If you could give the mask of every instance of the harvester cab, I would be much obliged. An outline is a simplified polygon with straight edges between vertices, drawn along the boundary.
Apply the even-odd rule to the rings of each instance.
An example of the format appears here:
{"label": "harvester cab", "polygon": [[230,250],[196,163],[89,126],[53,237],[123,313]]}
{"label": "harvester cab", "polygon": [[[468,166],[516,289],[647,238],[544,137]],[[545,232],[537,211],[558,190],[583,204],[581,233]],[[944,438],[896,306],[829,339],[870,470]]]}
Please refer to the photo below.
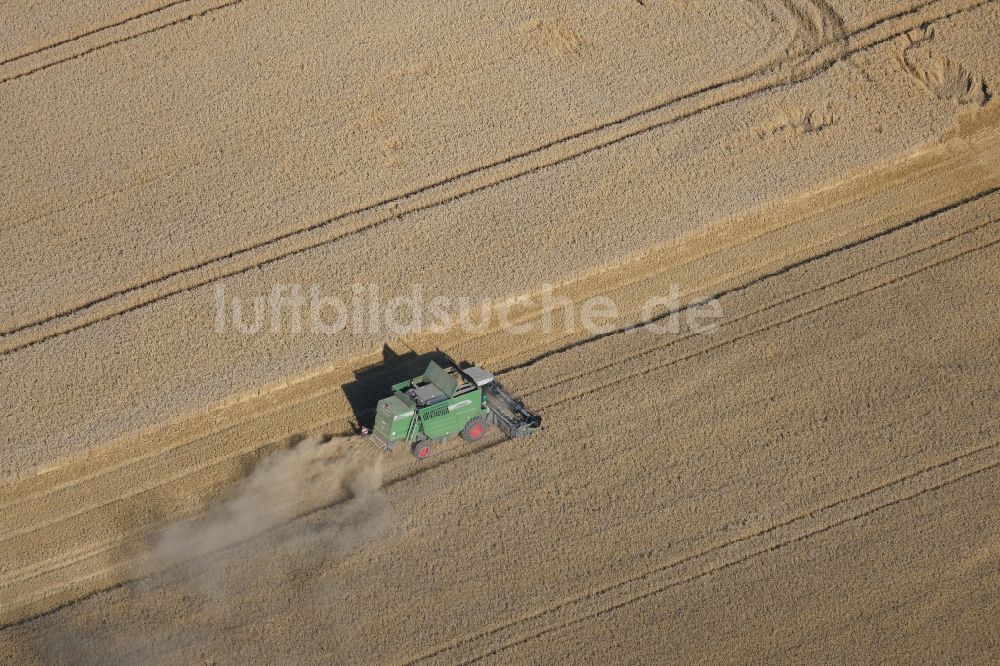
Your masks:
{"label": "harvester cab", "polygon": [[463,367],[448,357],[444,366],[432,361],[422,375],[392,386],[392,395],[378,402],[373,427],[361,429],[379,449],[388,452],[401,443],[407,445],[415,457],[422,460],[431,454],[434,446],[456,435],[470,442],[480,441],[486,434],[490,426],[496,426],[510,438],[525,437],[541,427],[541,417],[527,409],[522,401],[511,395],[491,373],[479,367]]}

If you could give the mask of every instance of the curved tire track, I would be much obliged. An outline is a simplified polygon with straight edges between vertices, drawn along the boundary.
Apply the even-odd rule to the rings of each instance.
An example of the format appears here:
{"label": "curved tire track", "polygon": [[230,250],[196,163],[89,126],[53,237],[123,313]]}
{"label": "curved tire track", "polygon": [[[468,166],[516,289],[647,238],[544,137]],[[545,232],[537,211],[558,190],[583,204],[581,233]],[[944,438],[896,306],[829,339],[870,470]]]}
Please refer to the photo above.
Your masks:
{"label": "curved tire track", "polygon": [[715,108],[813,78],[836,63],[900,35],[920,25],[935,22],[990,4],[995,0],[929,0],[912,9],[864,26],[832,42],[826,39],[774,66],[720,82],[714,83],[634,113],[559,138],[523,152],[452,175],[432,183],[335,216],[182,269],[117,290],[51,316],[0,332],[0,356],[12,354],[52,339],[137,310],[216,281],[239,275],[408,217],[576,159],[627,140],[682,121]]}

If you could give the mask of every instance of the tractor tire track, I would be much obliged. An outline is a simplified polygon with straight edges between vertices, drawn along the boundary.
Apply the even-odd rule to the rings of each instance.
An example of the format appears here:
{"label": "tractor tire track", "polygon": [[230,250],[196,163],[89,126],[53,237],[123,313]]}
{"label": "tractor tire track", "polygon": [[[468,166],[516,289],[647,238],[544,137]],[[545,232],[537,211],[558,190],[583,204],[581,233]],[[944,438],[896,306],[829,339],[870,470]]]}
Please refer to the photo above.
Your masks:
{"label": "tractor tire track", "polygon": [[[120,463],[75,477],[70,481],[47,486],[44,490],[19,497],[15,500],[0,502],[0,509],[8,509],[25,501],[37,502],[58,492],[62,493],[80,485],[164,456],[183,446],[198,444],[209,437],[230,431],[246,424],[268,418],[275,412],[288,410],[311,401],[319,402],[338,392],[339,389],[324,388],[336,383],[327,373],[316,389],[296,392],[294,403],[280,402],[255,411],[247,421],[229,422],[222,428],[213,427],[173,437],[174,443],[165,448],[151,450],[144,447],[141,455]],[[715,294],[718,298],[739,293],[798,267],[851,249],[988,197],[995,193],[995,189],[976,194],[961,201],[885,229],[819,255],[814,255],[787,265],[776,271],[772,271],[723,293]],[[862,275],[941,244],[957,239],[993,223],[991,220],[946,237],[929,246],[923,246],[873,266],[771,304],[723,323],[720,327],[726,327],[753,316]],[[528,359],[513,367],[504,368],[501,372],[505,373],[535,364],[546,358],[595,341],[597,339],[587,339],[570,346],[563,346]],[[663,345],[644,351],[637,356],[621,359],[626,361],[657,351]],[[606,337],[634,329],[636,325],[630,325],[622,329],[599,337]],[[532,388],[530,394],[537,394],[553,384]],[[672,346],[686,340],[688,336],[670,341],[666,346]],[[156,440],[159,436],[152,432],[146,437]],[[575,375],[558,381],[575,379],[584,375]],[[210,419],[211,415],[206,413],[205,418]],[[282,433],[274,433],[279,439]],[[488,360],[497,360],[491,356]]]}
{"label": "tractor tire track", "polygon": [[[61,513],[52,518],[34,521],[28,527],[7,530],[0,540],[0,544],[15,540],[20,540],[29,535],[44,531],[49,532],[54,527],[69,520],[91,513],[98,515],[108,515],[108,508],[178,483],[222,465],[259,451],[263,447],[261,441],[238,447],[224,448],[220,454],[184,467],[179,471],[167,476],[159,476],[147,483],[127,486],[127,492],[102,501],[75,505],[72,511]],[[23,568],[7,572],[0,577],[0,589],[24,581],[17,575],[22,571],[38,569],[46,560],[38,560]],[[144,534],[145,530],[140,529],[103,542],[112,545],[118,545],[129,537]],[[182,441],[169,449],[158,451],[150,457],[164,455],[182,447],[189,448],[199,441]],[[302,425],[307,431],[329,424],[327,418]],[[245,424],[240,423],[201,438],[206,441],[210,436]],[[279,443],[288,437],[279,436],[264,445]],[[93,543],[75,549],[77,551],[89,551]],[[64,558],[68,553],[62,552],[48,561]],[[35,576],[54,571],[56,567],[39,572]],[[122,468],[137,462],[130,459]]]}
{"label": "tractor tire track", "polygon": [[[844,276],[838,279],[792,295],[720,323],[716,330],[729,327],[771,310],[839,285],[897,262],[936,248],[995,224],[999,219],[992,219],[969,228],[930,244],[915,249]],[[559,348],[513,367],[497,372],[501,374],[533,365],[541,360],[567,352],[577,347],[608,337],[641,329],[645,324],[638,324],[621,328],[615,331]],[[796,268],[807,265],[810,261],[795,264],[724,292],[720,292],[709,298],[718,300],[736,295]],[[646,349],[637,354],[616,359],[615,365],[640,358],[698,337],[698,333],[689,333],[672,339],[665,344]],[[541,391],[581,377],[607,370],[613,363],[588,368],[586,372],[564,377],[535,389]],[[819,260],[878,239],[887,234],[881,233],[815,258]],[[700,306],[705,301],[701,300],[665,313],[648,323],[652,323]],[[891,230],[898,231],[913,226],[914,221]]]}
{"label": "tractor tire track", "polygon": [[988,249],[1000,244],[1000,238],[984,244],[967,249],[941,259],[931,262],[911,271],[804,311],[798,312],[784,319],[768,324],[685,355],[654,366],[649,366],[635,373],[618,376],[613,380],[576,393],[569,397],[541,405],[541,409],[551,408],[593,393],[614,385],[687,361],[755,337],[763,333],[770,331],[844,303],[856,298],[896,284],[926,271],[964,257],[976,252]]}
{"label": "tractor tire track", "polygon": [[8,57],[0,62],[0,67],[22,60],[83,39],[127,24],[164,11],[173,7],[188,4],[194,0],[173,0],[166,3],[132,15],[128,17],[75,35],[16,55]]}
{"label": "tractor tire track", "polygon": [[[243,430],[255,430],[255,449],[265,448],[296,432],[302,432],[303,425],[343,427],[348,414],[346,406],[334,407],[340,392],[338,377],[349,377],[339,367],[274,389],[285,393],[279,394],[266,392],[262,395],[247,397],[195,416],[193,425],[181,424],[168,424],[162,427],[161,435],[146,433],[136,445],[127,447],[127,451],[143,451],[140,456],[124,460],[111,458],[112,466],[88,469],[83,476],[76,476],[77,472],[55,471],[43,478],[28,479],[26,485],[29,495],[7,492],[0,494],[4,507],[12,515],[25,516],[24,502],[26,497],[42,506],[43,513],[36,520],[43,523],[47,520],[44,510],[51,510],[52,502],[46,499],[55,494],[63,494],[56,504],[66,504],[71,511],[82,505],[71,497],[76,492],[84,501],[95,494],[108,496],[99,489],[102,484],[107,486],[107,476],[123,469],[133,476],[138,474],[144,487],[149,483],[148,476],[157,477],[157,468],[164,465],[162,456],[193,445],[206,449],[207,457],[197,453],[198,462],[220,461],[226,456],[212,455],[213,450],[228,451],[231,447],[226,438],[240,440],[239,432]],[[784,275],[799,267],[808,265],[851,249],[891,235],[972,203],[987,200],[999,188],[991,188],[965,197],[954,203],[940,207],[940,201],[947,201],[947,195],[939,199],[939,208],[898,223],[896,219],[868,221],[865,225],[876,228],[858,239],[854,232],[848,237],[849,242],[838,241],[837,247],[817,254],[813,249],[814,234],[805,234],[809,239],[803,239],[801,233],[794,233],[787,242],[767,241],[780,246],[791,245],[812,239],[799,249],[798,256],[812,252],[806,256],[769,273],[763,278],[757,277],[741,281],[744,290],[767,279]],[[955,171],[954,161],[967,153],[960,151],[956,154],[951,147],[943,147],[930,153],[919,152],[921,161],[929,163],[917,171],[922,174],[920,181],[937,182],[943,173],[964,183],[952,196],[961,196],[971,191],[971,186],[981,186],[992,181],[975,172]],[[404,470],[387,481],[387,486],[404,482],[449,461],[491,449],[503,443],[500,439],[480,446],[451,451],[444,449],[440,460],[429,466]],[[967,229],[950,230],[947,237],[935,242],[897,256],[868,269],[864,273],[872,272],[901,259],[917,255],[921,252],[967,236],[991,225],[995,220],[991,219]],[[70,567],[87,556],[92,560],[96,555],[93,542],[80,545],[71,561],[57,557],[47,559],[45,568],[54,571]],[[880,171],[864,176],[873,179],[875,183],[897,183],[899,172],[909,173],[913,171],[911,158],[904,158],[886,171]],[[851,215],[853,209],[842,209],[844,203],[839,197],[826,195],[819,204],[830,211],[820,216],[819,220],[826,220],[830,214]],[[784,221],[788,215],[779,215],[777,223],[769,222],[766,227],[749,229],[751,233],[758,234],[763,228],[765,237],[786,228]],[[639,261],[663,264],[675,261],[670,255],[656,253],[651,257],[640,257]],[[29,613],[42,612],[60,603],[59,599],[52,599],[45,603],[43,599],[33,610],[23,609]],[[788,298],[756,310],[757,314],[766,313],[779,305],[797,300],[804,294]],[[758,275],[773,260],[769,259],[759,267],[750,267],[740,272],[749,276]],[[860,270],[851,275],[804,293],[812,293],[859,276]],[[267,423],[268,442],[264,442],[260,432],[247,424],[256,423]],[[854,192],[864,191],[855,180],[848,180],[838,187]],[[176,474],[175,484],[199,474],[196,469],[189,474]],[[545,392],[545,386],[531,386],[526,395],[538,395]],[[133,488],[135,484],[127,480],[114,482],[113,487]],[[709,247],[727,247],[713,242],[710,237],[699,240],[698,247],[705,241]],[[89,491],[77,491],[78,486],[93,481],[95,488]],[[692,256],[693,261],[712,255],[699,249]],[[533,357],[532,365],[552,355],[549,351]],[[804,223],[793,216],[788,229],[798,228]],[[162,441],[168,445],[164,448],[151,449],[148,443]],[[45,588],[68,590],[65,584],[58,583]],[[630,274],[632,262],[626,261],[622,269]],[[825,240],[824,244],[843,237],[839,233]],[[116,501],[112,498],[110,502],[102,502],[97,508],[109,506]],[[75,576],[69,584],[77,587],[80,579]],[[49,486],[53,479],[70,479]],[[797,199],[792,207],[793,211],[802,206]],[[111,549],[121,545],[121,541],[111,542]],[[212,443],[203,440],[217,437],[220,441]],[[652,268],[650,275],[656,275],[661,268]],[[575,297],[582,296],[582,291],[570,292]],[[176,473],[181,465],[171,465],[171,469]],[[13,529],[25,536],[24,531],[12,525]],[[583,291],[589,293],[589,287],[582,285]],[[46,483],[41,489],[35,484]],[[191,465],[182,465],[186,469],[191,469]],[[279,413],[281,418],[271,418]],[[128,552],[120,547],[118,552]],[[928,201],[926,208],[934,204]],[[231,408],[238,412],[233,416]],[[490,348],[487,340],[483,344]],[[943,229],[932,233],[940,234]],[[36,567],[32,573],[39,573]]]}
{"label": "tractor tire track", "polygon": [[598,589],[589,591],[525,615],[511,622],[495,626],[432,650],[406,663],[413,664],[440,660],[458,650],[471,655],[462,657],[459,663],[468,664],[496,655],[510,648],[607,614],[675,587],[704,578],[873,515],[879,512],[981,474],[1000,469],[1000,442],[993,441],[861,492],[794,515],[779,523],[703,550]]}
{"label": "tractor tire track", "polygon": [[[665,312],[647,321],[629,325],[582,340],[561,344],[556,340],[556,345],[539,355],[504,368],[496,373],[500,375],[533,365],[544,358],[558,355],[589,343],[620,334],[633,332],[669,318],[698,308],[712,300],[718,300],[742,293],[753,286],[768,281],[801,264],[794,262],[777,271],[768,272],[749,282],[718,292],[713,295]],[[956,234],[842,277],[836,280],[782,299],[719,324],[717,329],[728,327],[755,316],[863,275],[970,234],[993,224],[999,220],[989,220],[981,224],[962,230]],[[595,369],[591,368],[585,373],[562,378],[538,389],[542,390],[560,384],[564,381],[609,368],[622,362],[634,359],[697,337],[699,333],[689,333],[673,339],[666,344],[645,350],[637,355],[617,358],[615,364],[606,364]],[[862,241],[842,246],[831,252],[816,256],[817,260],[846,250],[885,235],[881,233]],[[907,223],[898,229],[909,227],[913,223]]]}
{"label": "tractor tire track", "polygon": [[[148,567],[148,557],[139,547],[132,554],[98,570],[42,588],[32,587],[32,597],[18,599],[17,605],[7,609],[0,605],[0,622],[11,615],[18,618],[0,625],[0,631],[27,623],[106,591],[116,589],[132,582],[148,579],[159,572]],[[147,544],[151,532],[146,528],[140,528],[120,536],[81,546],[67,553],[24,568],[28,576],[0,581],[0,589],[31,580],[50,573],[71,567],[87,560],[121,550],[131,540],[138,546]],[[404,464],[391,469],[382,487],[390,487],[407,481],[455,460],[494,448],[507,441],[497,436],[474,445],[468,444],[460,449],[446,448],[434,456],[429,462]],[[57,602],[38,612],[24,612],[35,604],[43,604],[53,596],[65,597],[68,592],[79,587],[79,583],[113,574],[106,585],[89,590],[67,601]],[[307,510],[287,522],[298,520],[336,505],[336,503]],[[179,525],[196,521],[205,514],[201,512],[173,521],[171,525]],[[222,551],[239,547],[243,541],[223,546]],[[206,470],[213,465],[226,461],[220,458],[203,466]],[[326,425],[327,421],[309,424],[313,427]],[[265,533],[281,526],[276,525],[260,533]],[[372,455],[380,455],[373,448]],[[180,474],[181,479],[188,475]]]}
{"label": "tractor tire track", "polygon": [[[210,417],[214,411],[201,415],[203,420],[209,420],[212,424],[179,437],[167,438],[170,442],[166,447],[153,450],[145,449],[142,453],[127,460],[74,477],[68,481],[45,486],[43,490],[31,492],[19,496],[14,500],[10,499],[0,502],[0,512],[9,510],[26,501],[39,501],[56,493],[71,489],[79,485],[163,456],[183,447],[201,442],[209,437],[225,433],[252,422],[260,421],[266,423],[274,414],[314,399],[327,397],[333,392],[326,387],[302,394],[300,399],[290,405],[286,403],[277,404],[267,408],[252,412],[246,420],[229,420],[218,423]],[[143,439],[156,440],[161,430],[169,430],[170,426],[165,426],[144,435]],[[225,410],[228,405],[219,409]]]}
{"label": "tractor tire track", "polygon": [[[84,58],[91,54],[141,38],[184,23],[206,17],[222,10],[242,4],[245,0],[229,0],[220,4],[217,0],[177,0],[117,22],[103,26],[5,60],[0,63],[0,85],[17,81],[45,71],[62,64]],[[142,27],[136,32],[129,31],[133,23],[152,24],[148,27]],[[56,51],[54,59],[44,60],[41,56],[50,56],[52,51]],[[26,66],[19,71],[4,72],[16,68],[18,64]],[[194,9],[188,8],[193,3]]]}
{"label": "tractor tire track", "polygon": [[[216,456],[151,484],[143,484],[141,488],[130,487],[132,492],[101,503],[83,506],[71,515],[62,515],[53,520],[34,521],[30,529],[12,532],[8,538],[21,537],[41,529],[48,530],[64,520],[102,509],[169,485],[203,472],[231,458],[248,453],[260,447],[256,444],[237,451],[228,450],[221,456]],[[63,553],[38,563],[7,573],[0,586],[8,587],[34,580],[49,573],[69,568],[82,562],[121,548],[124,542],[143,533],[141,529],[118,538],[110,539],[98,544],[84,544],[71,554]],[[943,239],[896,256],[863,270],[770,304],[740,318],[762,314],[780,305],[798,300],[811,293],[816,293],[868,273],[874,273],[894,263],[955,241],[992,225],[997,220],[990,220],[956,232]],[[121,573],[140,562],[141,556],[119,561],[115,566],[96,572],[88,572],[84,578],[77,577],[49,585],[43,588],[33,587],[31,600],[19,599],[19,606],[29,608],[44,601],[51,594],[64,593],[68,590],[77,589],[82,581],[109,574],[113,568]],[[682,359],[676,359],[652,369],[661,368],[766,331],[794,319],[813,313],[832,304],[828,303],[796,314],[791,318],[755,329],[749,333],[699,351]],[[439,463],[444,464],[454,459],[480,453],[503,443],[502,439],[474,448],[451,451],[445,449]],[[440,466],[436,464],[405,470],[387,480],[387,486],[402,482]],[[989,242],[925,265],[908,276],[957,257],[1000,242]],[[904,278],[900,276],[875,286],[854,291],[837,302],[868,292]],[[564,385],[601,372],[597,369],[562,380]],[[531,396],[544,392],[547,385],[529,387],[524,395]],[[324,396],[337,392],[335,388],[317,392],[321,403],[325,403]],[[317,422],[309,424],[308,429],[329,424],[330,418],[323,418]],[[541,405],[543,409],[557,407],[568,400],[560,400]],[[589,387],[575,395],[586,395],[601,388]],[[634,373],[620,377],[620,382],[635,377]],[[634,357],[657,351],[661,345]],[[149,458],[162,453],[158,452],[144,457]],[[303,401],[314,397],[308,395]],[[675,340],[669,346],[681,341]],[[45,497],[44,493],[35,497]]]}
{"label": "tractor tire track", "polygon": [[781,65],[705,86],[645,109],[553,140],[534,148],[485,165],[481,165],[409,191],[233,251],[112,292],[46,318],[0,332],[0,356],[9,355],[112,318],[133,312],[199,287],[260,268],[428,210],[447,205],[464,198],[573,160],[660,128],[671,126],[709,110],[813,78],[838,62],[905,33],[917,26],[943,20],[987,5],[995,0],[931,0],[896,17],[882,19],[845,35],[843,39],[814,45],[803,56],[791,57]]}

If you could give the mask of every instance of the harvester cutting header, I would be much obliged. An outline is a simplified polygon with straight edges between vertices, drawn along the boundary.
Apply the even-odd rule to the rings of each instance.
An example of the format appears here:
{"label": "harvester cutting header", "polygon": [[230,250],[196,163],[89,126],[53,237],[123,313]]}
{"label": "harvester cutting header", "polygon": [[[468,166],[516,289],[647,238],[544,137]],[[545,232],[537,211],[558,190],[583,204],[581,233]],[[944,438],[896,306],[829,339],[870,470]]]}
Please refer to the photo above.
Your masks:
{"label": "harvester cutting header", "polygon": [[493,424],[512,439],[527,436],[540,428],[542,417],[527,409],[521,401],[510,394],[490,372],[478,367],[463,367],[448,357],[446,367],[431,361],[423,374],[413,379],[393,385],[393,395],[378,402],[373,427],[362,429],[381,450],[388,452],[401,443],[408,445],[414,456],[422,460],[430,455],[434,446],[457,434],[470,443],[481,440]]}

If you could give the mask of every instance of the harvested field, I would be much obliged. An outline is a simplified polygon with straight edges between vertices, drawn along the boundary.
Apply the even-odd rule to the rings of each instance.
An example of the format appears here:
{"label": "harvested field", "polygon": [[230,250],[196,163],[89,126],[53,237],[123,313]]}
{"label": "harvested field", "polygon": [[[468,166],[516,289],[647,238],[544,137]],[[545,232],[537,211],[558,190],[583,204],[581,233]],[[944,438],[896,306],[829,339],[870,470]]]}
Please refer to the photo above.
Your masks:
{"label": "harvested field", "polygon": [[[991,1],[764,0],[742,3],[582,2],[556,8],[537,1],[437,6],[162,1],[115,4],[80,2],[0,9],[9,30],[0,40],[3,217],[0,221],[0,387],[6,395],[0,465],[0,659],[7,663],[578,663],[743,662],[996,661],[1000,600],[1000,108],[993,95],[1000,73],[1000,6]],[[429,461],[414,461],[404,447],[382,457],[355,430],[391,383],[419,373],[437,348],[491,370],[545,420],[529,439],[444,442]],[[266,304],[269,294],[293,291],[372,306],[331,334]],[[417,289],[457,324],[463,300],[488,303],[481,326],[388,326],[390,302]],[[615,305],[597,327],[564,320],[597,300]]]}

